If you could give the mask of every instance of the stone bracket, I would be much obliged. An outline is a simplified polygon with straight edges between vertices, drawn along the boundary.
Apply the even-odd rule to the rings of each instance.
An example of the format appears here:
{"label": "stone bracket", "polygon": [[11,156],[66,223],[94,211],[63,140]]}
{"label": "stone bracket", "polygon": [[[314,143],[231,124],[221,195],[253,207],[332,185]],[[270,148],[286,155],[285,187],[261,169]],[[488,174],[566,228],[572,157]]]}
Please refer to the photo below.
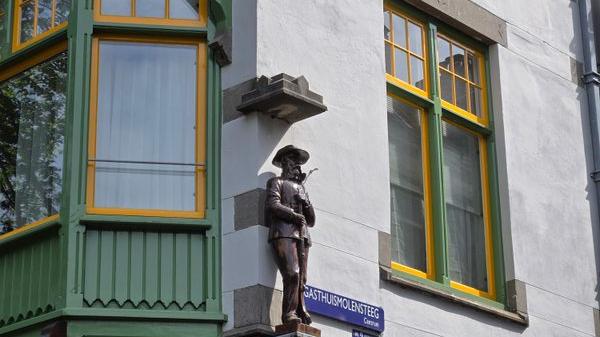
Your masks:
{"label": "stone bracket", "polygon": [[261,76],[256,82],[256,88],[242,95],[241,103],[236,109],[244,113],[250,113],[256,111],[267,114],[273,118],[284,120],[290,124],[320,114],[328,109],[323,103],[323,97],[309,90],[309,84],[304,75],[296,78],[286,74],[282,73],[272,77]]}

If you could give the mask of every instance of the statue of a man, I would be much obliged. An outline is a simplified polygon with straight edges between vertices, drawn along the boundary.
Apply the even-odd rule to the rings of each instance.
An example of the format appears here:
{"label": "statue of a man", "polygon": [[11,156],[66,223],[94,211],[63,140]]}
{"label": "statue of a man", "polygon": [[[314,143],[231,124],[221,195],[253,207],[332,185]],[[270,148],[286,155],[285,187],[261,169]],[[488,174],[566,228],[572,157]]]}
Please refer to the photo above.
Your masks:
{"label": "statue of a man", "polygon": [[273,160],[273,164],[282,169],[281,176],[270,179],[267,183],[267,193],[265,209],[266,221],[269,228],[269,238],[278,268],[283,278],[283,294],[282,323],[299,322],[306,324],[311,324],[311,319],[305,308],[303,294],[306,281],[308,254],[311,241],[307,227],[313,227],[315,223],[315,213],[303,185],[306,175],[301,170],[301,166],[308,161],[309,155],[307,151],[288,145],[278,151]]}

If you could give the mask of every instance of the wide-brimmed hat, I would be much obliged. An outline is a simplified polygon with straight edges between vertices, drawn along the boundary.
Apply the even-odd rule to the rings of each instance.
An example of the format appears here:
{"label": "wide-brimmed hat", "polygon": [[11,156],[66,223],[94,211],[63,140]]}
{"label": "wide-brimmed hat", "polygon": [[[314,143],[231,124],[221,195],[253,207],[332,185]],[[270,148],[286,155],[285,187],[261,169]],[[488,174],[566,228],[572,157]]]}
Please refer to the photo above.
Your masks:
{"label": "wide-brimmed hat", "polygon": [[302,149],[296,147],[292,145],[288,145],[278,150],[272,162],[272,164],[280,168],[283,166],[281,162],[283,158],[289,155],[293,155],[298,162],[299,165],[303,165],[308,161],[310,157],[308,152]]}

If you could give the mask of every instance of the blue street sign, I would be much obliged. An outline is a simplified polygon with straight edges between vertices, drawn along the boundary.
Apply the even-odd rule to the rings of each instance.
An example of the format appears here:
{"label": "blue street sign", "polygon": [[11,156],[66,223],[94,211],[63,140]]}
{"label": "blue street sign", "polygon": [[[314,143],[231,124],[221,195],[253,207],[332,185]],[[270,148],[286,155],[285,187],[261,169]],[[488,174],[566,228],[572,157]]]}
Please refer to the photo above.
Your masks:
{"label": "blue street sign", "polygon": [[314,313],[379,332],[384,331],[384,312],[383,308],[375,306],[316,288],[307,285],[304,292],[304,295],[307,311]]}

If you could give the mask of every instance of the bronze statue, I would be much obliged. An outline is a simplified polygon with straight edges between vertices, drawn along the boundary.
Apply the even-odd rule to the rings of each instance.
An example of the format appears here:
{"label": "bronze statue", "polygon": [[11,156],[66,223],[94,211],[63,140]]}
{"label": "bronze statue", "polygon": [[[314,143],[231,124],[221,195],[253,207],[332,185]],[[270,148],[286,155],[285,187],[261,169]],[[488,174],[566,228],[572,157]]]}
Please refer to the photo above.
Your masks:
{"label": "bronze statue", "polygon": [[307,227],[313,227],[315,223],[315,212],[303,185],[307,175],[301,171],[301,166],[308,161],[309,155],[307,151],[289,145],[280,149],[275,156],[272,163],[282,169],[281,176],[270,179],[267,183],[267,194],[265,208],[266,221],[269,228],[269,238],[278,268],[283,278],[283,293],[282,320],[283,324],[292,322],[310,324],[312,321],[305,307],[303,294],[306,281],[308,254],[311,241]]}

